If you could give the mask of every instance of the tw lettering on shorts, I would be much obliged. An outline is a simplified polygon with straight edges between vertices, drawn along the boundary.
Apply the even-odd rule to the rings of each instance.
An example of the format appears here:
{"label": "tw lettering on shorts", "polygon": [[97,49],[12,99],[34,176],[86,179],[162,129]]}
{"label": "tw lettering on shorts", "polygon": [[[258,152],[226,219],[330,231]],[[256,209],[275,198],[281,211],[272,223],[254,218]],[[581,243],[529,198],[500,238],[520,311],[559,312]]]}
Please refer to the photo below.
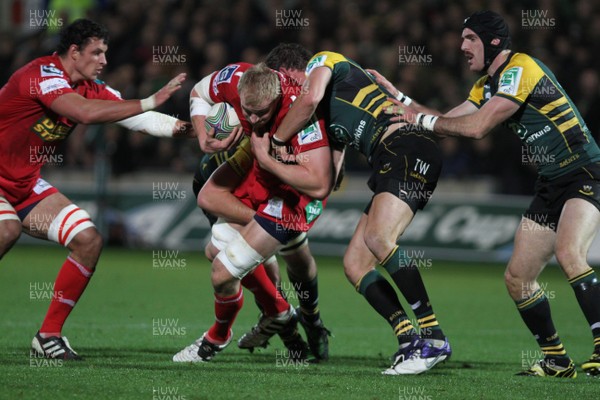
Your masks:
{"label": "tw lettering on shorts", "polygon": [[399,191],[401,198],[414,201],[428,201],[434,192],[428,185],[429,181],[427,177],[427,174],[431,167],[431,164],[417,158],[412,168],[408,174],[409,178],[413,178],[405,181],[401,181],[399,184]]}

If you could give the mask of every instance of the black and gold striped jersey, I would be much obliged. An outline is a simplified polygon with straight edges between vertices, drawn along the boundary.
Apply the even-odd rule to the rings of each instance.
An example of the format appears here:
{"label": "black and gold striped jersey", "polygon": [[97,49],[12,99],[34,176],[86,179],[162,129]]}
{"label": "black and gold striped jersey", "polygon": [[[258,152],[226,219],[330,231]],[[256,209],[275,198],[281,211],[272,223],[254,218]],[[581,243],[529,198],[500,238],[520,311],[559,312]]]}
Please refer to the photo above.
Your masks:
{"label": "black and gold striped jersey", "polygon": [[505,63],[499,67],[493,77],[486,75],[477,81],[471,90],[468,100],[480,109],[492,96],[499,96],[510,100],[518,104],[519,108],[505,123],[521,140],[524,145],[523,152],[523,161],[536,165],[539,175],[549,178],[554,178],[565,174],[585,164],[600,161],[600,149],[590,133],[578,110],[548,67],[538,60],[524,53],[511,53]]}
{"label": "black and gold striped jersey", "polygon": [[353,61],[338,53],[326,51],[322,51],[314,55],[308,63],[306,72],[308,76],[316,67],[328,67],[332,72],[332,76],[323,99],[316,112],[324,118],[328,133],[333,142],[348,145],[358,150],[367,157],[371,154],[388,125],[389,117],[381,113],[384,107],[393,104],[386,99],[392,96],[384,89],[376,83],[374,77]]}

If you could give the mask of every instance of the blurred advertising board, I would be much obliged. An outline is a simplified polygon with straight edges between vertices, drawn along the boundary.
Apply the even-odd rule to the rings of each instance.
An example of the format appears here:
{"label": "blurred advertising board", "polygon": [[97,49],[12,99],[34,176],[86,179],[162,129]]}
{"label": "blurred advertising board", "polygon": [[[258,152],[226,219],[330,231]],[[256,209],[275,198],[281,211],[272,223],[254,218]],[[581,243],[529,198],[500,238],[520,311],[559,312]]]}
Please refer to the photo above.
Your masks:
{"label": "blurred advertising board", "polygon": [[[419,211],[399,242],[402,248],[412,251],[416,255],[430,259],[506,262],[512,253],[514,234],[519,225],[522,213],[529,203],[529,197],[499,196],[472,197],[464,195],[449,196],[436,194],[424,210]],[[108,195],[103,204],[103,211],[99,213],[99,204],[92,194],[73,192],[64,192],[79,205],[89,211],[93,218],[101,228],[109,244],[133,247],[202,251],[210,233],[208,221],[197,207],[191,190],[177,190],[178,185],[147,192],[122,192],[117,195]],[[311,248],[316,255],[342,255],[367,202],[335,195],[329,201],[322,215],[309,233]],[[600,235],[598,235],[589,252],[590,262],[600,262]],[[23,239],[30,244],[34,240]]]}

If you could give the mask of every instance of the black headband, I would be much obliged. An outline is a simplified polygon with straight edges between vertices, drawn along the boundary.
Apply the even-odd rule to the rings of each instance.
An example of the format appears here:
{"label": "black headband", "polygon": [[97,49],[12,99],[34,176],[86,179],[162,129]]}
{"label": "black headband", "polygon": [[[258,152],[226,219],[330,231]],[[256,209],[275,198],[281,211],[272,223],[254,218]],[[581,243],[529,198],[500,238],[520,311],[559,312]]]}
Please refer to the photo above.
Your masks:
{"label": "black headband", "polygon": [[[469,28],[479,36],[483,43],[484,47],[484,70],[486,70],[500,52],[510,47],[511,43],[509,29],[502,16],[492,11],[487,10],[477,12],[466,18],[463,24],[463,28]],[[491,43],[493,39],[499,39],[499,43],[496,46]]]}

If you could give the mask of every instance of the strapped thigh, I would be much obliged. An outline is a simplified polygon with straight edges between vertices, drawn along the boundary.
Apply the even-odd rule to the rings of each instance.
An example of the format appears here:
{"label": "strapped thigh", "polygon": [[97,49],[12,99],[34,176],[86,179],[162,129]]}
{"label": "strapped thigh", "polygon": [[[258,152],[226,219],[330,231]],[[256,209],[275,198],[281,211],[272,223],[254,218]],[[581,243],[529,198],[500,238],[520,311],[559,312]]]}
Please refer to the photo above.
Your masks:
{"label": "strapped thigh", "polygon": [[15,209],[12,206],[4,197],[0,196],[0,221],[5,220],[16,220],[20,222],[20,220]]}
{"label": "strapped thigh", "polygon": [[66,247],[79,232],[91,227],[95,227],[89,214],[85,210],[81,209],[74,204],[70,204],[62,209],[51,223],[48,232],[48,239]]}

